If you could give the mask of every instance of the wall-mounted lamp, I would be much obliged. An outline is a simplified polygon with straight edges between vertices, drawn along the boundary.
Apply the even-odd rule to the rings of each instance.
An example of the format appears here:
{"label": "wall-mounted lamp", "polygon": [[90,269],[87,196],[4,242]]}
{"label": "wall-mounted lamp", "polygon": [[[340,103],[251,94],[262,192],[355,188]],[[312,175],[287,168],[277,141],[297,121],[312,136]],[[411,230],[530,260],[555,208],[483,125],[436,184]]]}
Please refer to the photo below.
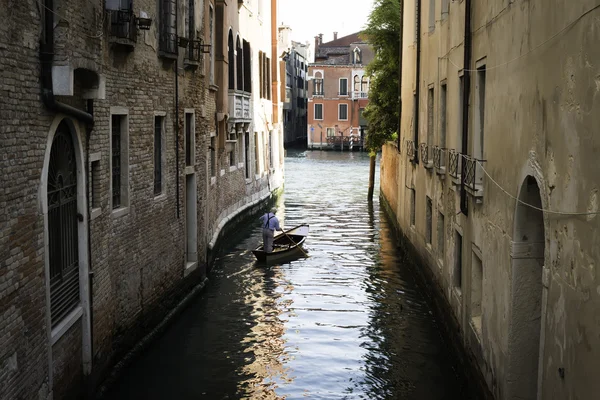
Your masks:
{"label": "wall-mounted lamp", "polygon": [[152,19],[148,17],[146,13],[144,11],[140,11],[140,17],[136,18],[136,21],[138,29],[143,30],[149,30],[151,26],[152,22]]}

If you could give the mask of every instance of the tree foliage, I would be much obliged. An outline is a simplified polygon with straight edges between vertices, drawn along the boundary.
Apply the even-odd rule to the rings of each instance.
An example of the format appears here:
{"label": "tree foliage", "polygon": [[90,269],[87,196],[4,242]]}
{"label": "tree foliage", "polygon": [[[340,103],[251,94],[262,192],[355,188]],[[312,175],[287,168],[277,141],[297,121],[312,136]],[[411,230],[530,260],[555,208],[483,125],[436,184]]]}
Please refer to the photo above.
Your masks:
{"label": "tree foliage", "polygon": [[373,8],[369,16],[367,24],[360,37],[369,42],[375,53],[374,59],[366,66],[366,74],[370,77],[369,102],[363,113],[368,122],[368,131],[365,146],[369,151],[374,152],[378,151],[386,141],[391,140],[396,132],[398,124],[399,97],[398,93],[400,75],[399,71],[400,31],[400,17],[402,0],[375,0]]}

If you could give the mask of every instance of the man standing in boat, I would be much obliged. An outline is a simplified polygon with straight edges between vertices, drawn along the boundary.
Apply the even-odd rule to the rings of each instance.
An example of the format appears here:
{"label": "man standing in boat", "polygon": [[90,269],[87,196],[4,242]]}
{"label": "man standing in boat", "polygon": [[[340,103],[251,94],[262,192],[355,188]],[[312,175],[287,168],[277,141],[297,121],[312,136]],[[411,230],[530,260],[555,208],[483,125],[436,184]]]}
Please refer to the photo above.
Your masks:
{"label": "man standing in boat", "polygon": [[263,246],[265,252],[273,252],[273,240],[275,231],[283,231],[280,226],[279,221],[275,214],[277,210],[273,207],[271,210],[260,217],[262,223],[263,231]]}

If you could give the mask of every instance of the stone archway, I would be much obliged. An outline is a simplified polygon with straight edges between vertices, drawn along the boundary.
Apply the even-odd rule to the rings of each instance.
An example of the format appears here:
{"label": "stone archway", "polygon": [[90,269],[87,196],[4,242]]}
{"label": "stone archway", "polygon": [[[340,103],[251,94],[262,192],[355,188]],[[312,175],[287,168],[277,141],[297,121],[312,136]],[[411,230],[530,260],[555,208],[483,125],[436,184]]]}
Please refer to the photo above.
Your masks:
{"label": "stone archway", "polygon": [[[534,400],[538,398],[538,378],[541,366],[540,359],[540,346],[542,330],[542,313],[543,285],[542,280],[544,264],[545,237],[543,212],[518,202],[515,215],[511,256],[512,277],[511,294],[511,309],[508,332],[508,363],[506,377],[506,399]],[[541,209],[542,205],[539,187],[535,178],[531,176],[527,176],[521,186],[519,193],[519,200]]]}

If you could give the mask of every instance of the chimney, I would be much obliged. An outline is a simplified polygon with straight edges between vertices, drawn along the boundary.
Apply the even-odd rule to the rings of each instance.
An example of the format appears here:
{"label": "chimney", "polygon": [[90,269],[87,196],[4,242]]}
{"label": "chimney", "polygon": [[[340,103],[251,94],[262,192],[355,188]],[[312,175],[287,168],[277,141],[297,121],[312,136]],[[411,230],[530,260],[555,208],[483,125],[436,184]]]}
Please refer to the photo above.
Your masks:
{"label": "chimney", "polygon": [[338,36],[338,32],[333,32],[334,41],[335,40],[337,40]]}
{"label": "chimney", "polygon": [[323,35],[321,32],[319,35],[319,44],[320,46],[323,42]]}

